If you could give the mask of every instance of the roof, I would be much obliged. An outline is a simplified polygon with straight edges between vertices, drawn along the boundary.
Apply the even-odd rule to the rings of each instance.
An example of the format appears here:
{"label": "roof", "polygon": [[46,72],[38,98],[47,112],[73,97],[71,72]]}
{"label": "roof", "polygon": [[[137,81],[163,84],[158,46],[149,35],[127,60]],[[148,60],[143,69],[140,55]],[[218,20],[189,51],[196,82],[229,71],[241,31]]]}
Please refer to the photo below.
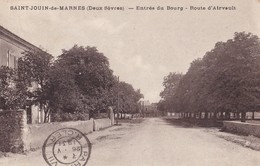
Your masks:
{"label": "roof", "polygon": [[40,52],[44,52],[44,51],[32,44],[21,38],[8,30],[0,25],[0,38],[1,36],[2,35],[18,43],[24,47],[30,50],[38,51]]}

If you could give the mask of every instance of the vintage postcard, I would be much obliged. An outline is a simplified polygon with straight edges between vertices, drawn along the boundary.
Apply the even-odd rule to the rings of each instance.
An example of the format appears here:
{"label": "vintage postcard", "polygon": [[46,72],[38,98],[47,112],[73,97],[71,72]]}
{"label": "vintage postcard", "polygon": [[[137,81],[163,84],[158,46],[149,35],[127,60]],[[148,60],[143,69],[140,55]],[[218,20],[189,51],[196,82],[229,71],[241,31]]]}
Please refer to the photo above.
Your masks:
{"label": "vintage postcard", "polygon": [[260,0],[53,0],[1,0],[0,5],[0,166],[7,166],[212,166],[260,166],[260,14]]}

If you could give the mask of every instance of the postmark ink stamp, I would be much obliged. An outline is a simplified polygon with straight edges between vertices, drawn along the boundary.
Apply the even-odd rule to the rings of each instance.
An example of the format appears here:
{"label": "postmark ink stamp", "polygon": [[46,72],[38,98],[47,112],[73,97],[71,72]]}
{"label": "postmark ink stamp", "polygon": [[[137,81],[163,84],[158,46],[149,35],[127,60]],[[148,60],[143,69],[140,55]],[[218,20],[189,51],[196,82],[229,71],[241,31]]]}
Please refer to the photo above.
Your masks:
{"label": "postmark ink stamp", "polygon": [[91,151],[91,144],[88,138],[80,131],[76,129],[72,128],[64,128],[56,131],[49,135],[45,141],[42,148],[42,153],[45,160],[49,166],[75,166],[85,166],[87,163],[90,157]]}

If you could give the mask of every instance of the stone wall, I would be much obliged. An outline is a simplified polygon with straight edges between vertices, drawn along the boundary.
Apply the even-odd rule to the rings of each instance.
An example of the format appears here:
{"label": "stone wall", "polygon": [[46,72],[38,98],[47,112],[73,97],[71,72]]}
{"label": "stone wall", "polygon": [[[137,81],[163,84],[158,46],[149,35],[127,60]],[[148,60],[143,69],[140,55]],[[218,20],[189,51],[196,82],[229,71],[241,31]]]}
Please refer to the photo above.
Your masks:
{"label": "stone wall", "polygon": [[43,144],[47,137],[52,133],[62,128],[74,128],[80,130],[82,133],[87,134],[91,132],[93,132],[93,119],[91,119],[87,121],[77,121],[63,122],[59,122],[40,124],[33,124],[27,125],[25,143],[25,150],[34,150],[42,147]]}
{"label": "stone wall", "polygon": [[[22,110],[20,111],[1,111],[0,114],[0,151],[5,152],[21,152],[29,150],[33,150],[41,148],[44,142],[50,134],[62,128],[74,128],[80,130],[82,133],[87,134],[91,132],[100,130],[101,129],[109,127],[113,125],[113,119],[99,119],[95,120],[91,119],[86,121],[81,121],[59,122],[39,124],[27,124],[27,118],[26,111]],[[111,114],[111,118],[115,115]]]}
{"label": "stone wall", "polygon": [[99,131],[98,130],[106,128],[112,125],[111,120],[107,118],[108,119],[98,119],[94,120],[94,125],[93,128],[94,126],[93,130],[95,131]]}
{"label": "stone wall", "polygon": [[231,132],[231,133],[235,133],[247,135],[252,135],[258,137],[260,137],[260,124],[246,123],[235,121],[224,121],[223,123],[223,127],[224,131]]}
{"label": "stone wall", "polygon": [[23,151],[24,147],[24,141],[23,143],[24,133],[24,128],[26,127],[27,121],[26,116],[26,112],[23,110],[19,111],[6,111],[0,112],[0,151],[7,152],[15,152],[15,153]]}

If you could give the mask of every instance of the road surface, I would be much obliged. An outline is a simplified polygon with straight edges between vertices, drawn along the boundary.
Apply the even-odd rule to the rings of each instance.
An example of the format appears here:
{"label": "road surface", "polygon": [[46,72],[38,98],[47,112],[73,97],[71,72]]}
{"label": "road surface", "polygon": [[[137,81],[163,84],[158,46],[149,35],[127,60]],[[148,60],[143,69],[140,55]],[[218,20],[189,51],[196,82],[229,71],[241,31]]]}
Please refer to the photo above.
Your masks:
{"label": "road surface", "polygon": [[[129,124],[124,123],[122,126],[115,126],[102,131],[92,133],[88,136],[93,145],[91,157],[86,166],[256,166],[260,164],[260,152],[252,150],[237,144],[230,142],[218,137],[202,128],[186,128],[179,126],[175,126],[167,122],[163,119],[157,118],[153,118],[149,119],[145,119],[144,122],[136,124],[131,123]],[[0,158],[0,165],[29,165],[46,165],[40,150],[24,155],[11,155],[10,157]]]}

